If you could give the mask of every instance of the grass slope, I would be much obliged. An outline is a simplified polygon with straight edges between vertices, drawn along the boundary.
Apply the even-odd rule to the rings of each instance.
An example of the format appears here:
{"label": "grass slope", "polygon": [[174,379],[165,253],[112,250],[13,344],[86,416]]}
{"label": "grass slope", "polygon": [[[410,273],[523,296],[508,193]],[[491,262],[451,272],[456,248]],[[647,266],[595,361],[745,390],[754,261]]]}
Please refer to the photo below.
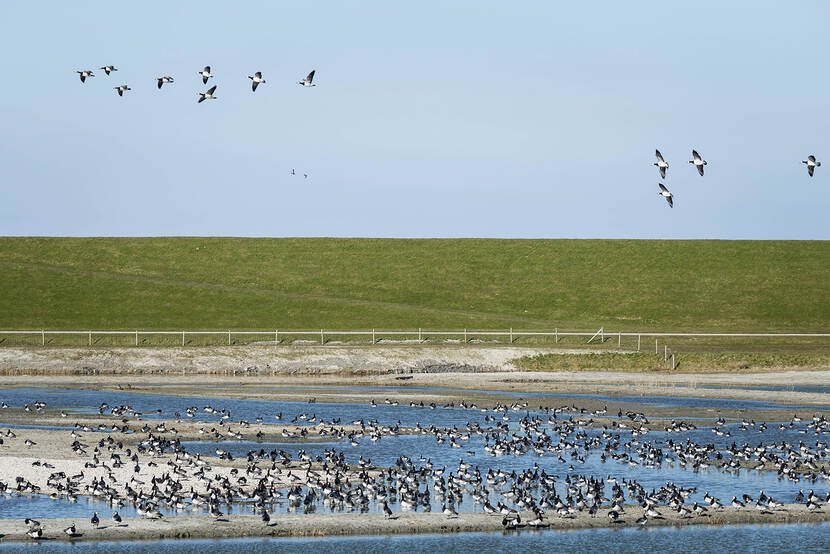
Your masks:
{"label": "grass slope", "polygon": [[763,241],[507,240],[473,239],[458,240],[171,238],[0,238],[0,328],[95,329],[263,329],[452,328],[595,329],[602,325],[614,330],[767,331],[830,331],[830,242]]}
{"label": "grass slope", "polygon": [[[692,372],[743,372],[778,369],[825,369],[830,367],[830,353],[826,348],[800,351],[789,348],[785,351],[703,352],[684,351],[678,355],[675,371]],[[544,354],[533,356],[526,356],[513,361],[518,369],[526,371],[587,371],[609,369],[616,371],[668,371],[672,364],[650,350],[633,353],[618,353],[600,352],[580,354]]]}

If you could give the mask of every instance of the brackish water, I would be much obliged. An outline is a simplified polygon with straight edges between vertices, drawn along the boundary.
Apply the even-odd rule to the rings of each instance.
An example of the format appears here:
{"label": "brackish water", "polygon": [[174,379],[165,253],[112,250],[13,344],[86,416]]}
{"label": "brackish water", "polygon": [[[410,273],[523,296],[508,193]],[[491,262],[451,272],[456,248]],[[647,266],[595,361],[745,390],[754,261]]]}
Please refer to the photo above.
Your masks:
{"label": "brackish water", "polygon": [[[575,550],[610,551],[690,551],[722,551],[725,543],[740,544],[742,551],[779,551],[795,546],[810,551],[830,551],[830,526],[774,525],[756,526],[704,527],[527,532],[516,535],[476,533],[457,535],[441,535],[307,539],[128,542],[67,545],[49,542],[49,548],[91,552],[102,550],[133,552],[275,551],[304,552],[314,551],[375,552],[404,549],[409,552],[512,550],[518,552]],[[534,454],[491,456],[484,450],[485,436],[473,434],[458,449],[437,444],[434,435],[401,435],[372,441],[367,437],[359,438],[356,446],[341,440],[313,443],[254,442],[249,440],[190,442],[181,444],[188,452],[213,456],[217,447],[243,458],[250,450],[283,450],[295,457],[301,450],[315,458],[331,448],[343,451],[347,461],[354,464],[363,457],[378,466],[392,466],[401,455],[453,471],[462,459],[485,472],[489,468],[520,472],[532,467],[542,469],[560,480],[575,474],[634,479],[650,490],[671,482],[698,489],[688,500],[702,502],[707,491],[727,502],[734,495],[757,494],[760,489],[782,502],[791,502],[799,489],[815,489],[822,497],[830,488],[823,478],[816,482],[801,482],[748,468],[728,473],[715,468],[688,469],[667,462],[656,468],[629,461],[602,460],[597,450],[578,457]],[[0,390],[0,399],[15,408],[38,400],[70,412],[65,425],[72,426],[72,413],[97,413],[102,401],[110,406],[129,405],[145,419],[173,420],[176,411],[185,419],[203,422],[208,429],[217,425],[220,416],[204,411],[205,405],[232,413],[227,426],[240,431],[238,420],[262,417],[265,424],[292,423],[309,426],[308,419],[340,419],[344,425],[360,420],[377,420],[380,424],[464,429],[468,423],[491,426],[484,418],[494,412],[477,409],[412,407],[407,402],[394,406],[383,403],[383,398],[395,398],[396,389],[370,389],[378,404],[314,403],[152,395],[135,393],[33,388]],[[692,441],[722,449],[732,444],[826,442],[828,432],[807,430],[808,416],[821,410],[810,407],[803,414],[805,421],[796,425],[770,423],[765,431],[732,423],[722,426],[723,436],[714,435],[710,423],[696,430],[670,433],[656,430],[634,440],[632,444]],[[0,518],[88,518],[93,510],[108,516],[113,508],[103,502],[81,498],[76,502],[10,494],[0,497]],[[782,406],[771,402],[671,397],[632,397],[632,401],[663,406],[727,407],[734,409],[776,409]],[[509,424],[511,432],[518,432],[520,419],[527,415],[548,416],[532,409],[534,394],[526,394],[528,409],[511,409],[497,417]],[[253,513],[245,503],[226,508],[226,513]],[[481,511],[467,499],[456,507],[460,511]],[[597,395],[562,395],[568,398],[621,399]],[[118,511],[126,518],[137,515],[133,507],[125,506]],[[286,512],[287,508],[277,503],[269,508],[274,513]],[[581,428],[587,436],[594,436],[603,430]],[[624,441],[632,441],[625,431],[613,430]],[[188,407],[197,407],[194,418],[184,416]],[[559,418],[577,417],[587,419],[585,415],[564,413]],[[38,415],[33,411],[31,427],[36,427]],[[25,434],[26,425],[19,425],[19,435]],[[433,502],[433,510],[441,510],[440,504]],[[195,510],[182,513],[198,514],[204,511]],[[378,510],[373,502],[368,511]],[[273,417],[282,414],[280,422]]]}
{"label": "brackish water", "polygon": [[[728,503],[733,495],[757,494],[760,489],[780,501],[791,502],[798,490],[814,488],[820,495],[830,491],[830,485],[822,480],[814,483],[782,478],[770,471],[761,472],[750,469],[728,472],[712,467],[693,470],[665,462],[658,470],[632,461],[602,460],[598,450],[579,457],[526,454],[493,457],[484,450],[484,435],[471,434],[457,449],[438,444],[432,435],[400,435],[373,441],[366,437],[359,439],[357,445],[336,439],[326,442],[296,443],[241,441],[186,441],[181,444],[189,453],[215,457],[217,447],[229,452],[235,457],[244,457],[250,451],[282,450],[296,457],[301,450],[314,458],[332,449],[343,451],[347,461],[355,465],[362,458],[379,467],[391,467],[402,454],[453,471],[462,460],[485,471],[489,468],[520,472],[534,466],[560,478],[575,474],[636,480],[648,489],[658,488],[669,482],[698,489],[688,499],[702,503],[706,491]],[[364,420],[376,420],[382,425],[420,426],[464,429],[468,422],[491,426],[484,418],[493,412],[478,409],[411,407],[407,402],[394,406],[383,403],[384,398],[394,398],[393,391],[373,389],[378,395],[376,408],[366,404],[316,403],[196,397],[176,397],[136,393],[57,389],[9,389],[0,391],[0,397],[12,408],[39,400],[54,408],[70,409],[76,413],[97,413],[102,401],[110,406],[127,405],[142,413],[142,419],[171,420],[176,412],[184,415],[188,407],[197,407],[194,418],[182,418],[205,423],[205,429],[215,428],[220,416],[203,411],[206,405],[232,413],[226,427],[241,430],[238,420],[252,421],[261,416],[264,424],[289,423],[309,427],[308,418],[325,419],[339,418],[343,424]],[[805,411],[805,423],[793,426],[770,423],[765,431],[732,423],[723,426],[724,436],[713,435],[710,425],[681,433],[653,430],[632,444],[694,441],[699,444],[712,444],[721,450],[731,444],[790,443],[826,441],[828,432],[806,432],[805,425],[809,417]],[[93,511],[108,513],[111,509],[106,503],[82,498],[75,502],[16,496],[0,497],[0,517],[87,517]],[[533,409],[531,400],[528,409],[509,410],[505,413],[512,432],[518,431],[518,421],[527,414],[544,415]],[[680,407],[713,400],[688,397],[657,397],[654,401],[668,399]],[[732,408],[759,409],[759,405],[778,407],[772,403],[753,401],[730,401]],[[467,500],[456,507],[462,511],[482,511],[481,507]],[[244,503],[228,508],[231,513],[243,514],[252,513]],[[277,503],[270,508],[273,513],[285,513],[288,507]],[[120,511],[124,517],[136,515],[132,507],[126,505]],[[601,429],[583,429],[589,438],[601,433]],[[627,440],[626,433],[618,430],[613,434]],[[204,510],[192,509],[181,513],[200,514]],[[66,419],[67,429],[72,427],[72,413]],[[37,414],[32,412],[32,427],[36,427]],[[440,511],[441,503],[434,501],[432,508]],[[375,512],[379,508],[373,503],[368,510]],[[279,422],[273,417],[282,414]],[[106,434],[95,432],[91,436]]]}
{"label": "brackish water", "polygon": [[[104,401],[110,406],[126,404],[142,412],[145,419],[171,419],[176,411],[183,413],[188,406],[196,406],[200,409],[194,420],[215,420],[201,411],[204,406],[231,408],[235,420],[248,419],[252,422],[258,415],[288,412],[281,407],[307,406],[305,402],[250,400],[188,396],[170,396],[114,391],[38,388],[11,388],[0,391],[0,400],[7,402],[10,407],[19,407],[37,400],[46,402],[48,406],[73,409],[81,413],[95,413]],[[523,393],[498,391],[458,390],[471,394],[489,394],[506,397],[504,401],[524,399],[534,408],[532,400],[541,398],[586,399],[608,402],[623,402],[660,407],[691,407],[699,409],[760,410],[789,409],[808,411],[812,413],[830,411],[830,394],[826,406],[791,405],[767,401],[706,398],[691,396],[624,396],[589,394]],[[336,417],[340,414],[350,413],[349,417],[377,419],[381,424],[394,424],[403,412],[397,408],[408,408],[409,404],[402,402],[400,406],[395,407],[382,404],[384,398],[394,398],[399,389],[384,389],[380,387],[340,387],[350,392],[375,395],[377,407],[367,412],[365,404],[319,403],[308,405],[309,416],[313,412],[324,418]],[[458,419],[445,412],[442,417],[445,425],[469,421],[469,412],[463,411]],[[426,392],[440,392],[444,389],[420,388]],[[163,410],[161,415],[152,412]],[[264,423],[276,423],[272,419]],[[290,423],[285,419],[280,423]]]}

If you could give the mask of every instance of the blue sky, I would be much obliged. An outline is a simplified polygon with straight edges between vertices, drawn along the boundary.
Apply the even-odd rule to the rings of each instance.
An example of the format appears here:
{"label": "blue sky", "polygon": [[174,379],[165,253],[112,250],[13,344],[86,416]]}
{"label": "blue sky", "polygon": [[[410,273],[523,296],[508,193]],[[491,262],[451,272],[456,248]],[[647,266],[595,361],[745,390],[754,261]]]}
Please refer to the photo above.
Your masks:
{"label": "blue sky", "polygon": [[[830,200],[830,164],[810,179],[801,163],[810,152],[829,163],[830,85],[823,61],[829,45],[830,4],[822,2],[703,2],[210,2],[4,2],[0,7],[0,70],[5,77],[0,94],[0,235],[139,235],[461,237],[536,237],[830,239],[826,213]],[[657,195],[659,176],[651,162],[658,147],[671,165],[665,183],[676,196],[673,210]],[[198,104],[196,93],[205,89],[195,72],[210,63],[219,99]],[[687,162],[694,147],[710,162],[702,179]],[[267,81],[254,95],[246,76],[259,69]],[[317,86],[306,90],[295,83],[315,68]],[[74,69],[95,68],[97,76],[82,86]],[[177,82],[158,92],[154,77],[172,74]],[[120,99],[111,88],[123,82],[134,89]],[[97,67],[114,63],[120,70],[108,77]],[[311,174],[308,180],[288,174],[292,168]]]}

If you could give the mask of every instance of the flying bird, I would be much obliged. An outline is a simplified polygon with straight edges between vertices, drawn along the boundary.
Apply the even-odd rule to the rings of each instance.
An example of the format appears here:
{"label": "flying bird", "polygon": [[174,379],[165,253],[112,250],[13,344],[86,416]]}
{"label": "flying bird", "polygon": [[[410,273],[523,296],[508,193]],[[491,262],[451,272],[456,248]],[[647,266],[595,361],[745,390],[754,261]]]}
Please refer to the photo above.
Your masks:
{"label": "flying bird", "polygon": [[655,153],[657,160],[653,165],[657,166],[660,172],[661,178],[665,179],[666,173],[667,168],[668,169],[669,165],[663,158],[659,150],[655,150]]}
{"label": "flying bird", "polygon": [[202,76],[203,84],[207,84],[209,78],[213,77],[213,76],[210,72],[212,71],[211,70],[210,66],[205,66],[203,70],[199,72],[196,73]]}
{"label": "flying bird", "polygon": [[116,87],[112,87],[118,92],[118,95],[123,97],[124,92],[127,91],[131,90],[131,88],[125,84]]}
{"label": "flying bird", "polygon": [[173,77],[169,76],[164,76],[162,77],[156,78],[156,79],[158,83],[157,85],[159,89],[161,89],[163,84],[168,83],[173,83],[174,81]]}
{"label": "flying bird", "polygon": [[808,175],[813,178],[815,167],[821,166],[821,162],[817,162],[814,155],[809,155],[806,161],[802,161],[802,163],[807,165]]}
{"label": "flying bird", "polygon": [[99,68],[103,70],[104,70],[108,76],[111,72],[118,71],[117,67],[111,65],[106,65],[108,66],[103,66]]}
{"label": "flying bird", "polygon": [[316,70],[312,70],[304,80],[298,82],[298,84],[305,87],[308,87],[317,86],[313,84],[312,83],[315,73]]}
{"label": "flying bird", "polygon": [[252,91],[256,91],[257,87],[260,83],[264,83],[266,82],[263,78],[262,80],[262,75],[261,71],[257,71],[254,75],[255,76],[248,76],[248,78],[252,80]]}
{"label": "flying bird", "polygon": [[85,83],[87,77],[93,77],[95,76],[92,70],[82,70],[80,71],[76,70],[75,72],[79,74],[81,82]]}
{"label": "flying bird", "polygon": [[673,196],[671,192],[662,184],[658,183],[659,188],[661,189],[658,194],[665,198],[671,208],[673,208]]}
{"label": "flying bird", "polygon": [[703,166],[707,165],[707,161],[703,160],[697,151],[695,150],[692,151],[693,159],[688,162],[696,166],[697,170],[702,177],[704,174],[704,168]]}
{"label": "flying bird", "polygon": [[206,92],[202,93],[198,93],[200,98],[199,97],[198,103],[200,103],[205,100],[208,99],[215,99],[218,97],[214,96],[214,92],[217,87],[215,84],[214,86],[207,90]]}

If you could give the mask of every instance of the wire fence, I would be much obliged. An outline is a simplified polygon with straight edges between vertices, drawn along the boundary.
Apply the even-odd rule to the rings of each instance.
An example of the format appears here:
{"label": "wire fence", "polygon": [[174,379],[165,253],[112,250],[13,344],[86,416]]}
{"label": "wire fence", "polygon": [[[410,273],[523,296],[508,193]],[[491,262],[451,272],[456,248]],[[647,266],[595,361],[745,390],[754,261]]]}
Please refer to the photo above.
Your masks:
{"label": "wire fence", "polygon": [[736,344],[745,346],[747,341],[756,346],[760,338],[765,346],[783,341],[788,346],[798,345],[808,348],[830,348],[830,333],[716,333],[661,331],[608,331],[601,327],[596,331],[566,331],[562,330],[478,329],[435,330],[422,328],[403,330],[375,329],[351,330],[324,329],[306,330],[95,330],[0,330],[0,347],[76,347],[80,346],[99,347],[197,347],[225,345],[271,345],[278,346],[407,344],[411,345],[450,344],[466,345],[471,344],[511,345],[519,341],[524,345],[556,344],[562,347],[584,349],[588,352],[608,351],[616,348],[617,352],[649,352],[654,340],[654,354],[664,369],[676,369],[678,365],[675,349],[692,352],[706,345],[727,348]]}
{"label": "wire fence", "polygon": [[0,330],[0,347],[12,345],[11,337],[25,338],[26,345],[62,345],[66,342],[53,340],[60,338],[81,337],[81,341],[71,340],[72,345],[84,342],[90,347],[107,337],[120,337],[119,343],[131,343],[135,346],[153,345],[154,341],[146,340],[156,337],[155,343],[198,346],[208,344],[235,344],[249,342],[265,342],[281,345],[317,343],[324,345],[336,339],[346,339],[353,342],[364,336],[369,344],[384,342],[405,342],[415,344],[425,344],[437,340],[450,341],[462,344],[492,342],[512,344],[522,338],[546,338],[558,343],[567,339],[587,339],[584,344],[614,344],[622,348],[623,340],[636,338],[636,347],[639,352],[643,347],[643,340],[655,339],[655,354],[659,354],[659,340],[664,339],[664,359],[672,355],[665,343],[665,339],[748,338],[830,338],[830,333],[724,333],[606,331],[603,327],[596,331],[541,331],[515,330],[511,328],[499,330],[474,330],[470,329],[446,330],[382,330],[378,329],[350,330],[323,329],[315,330],[66,330]]}

